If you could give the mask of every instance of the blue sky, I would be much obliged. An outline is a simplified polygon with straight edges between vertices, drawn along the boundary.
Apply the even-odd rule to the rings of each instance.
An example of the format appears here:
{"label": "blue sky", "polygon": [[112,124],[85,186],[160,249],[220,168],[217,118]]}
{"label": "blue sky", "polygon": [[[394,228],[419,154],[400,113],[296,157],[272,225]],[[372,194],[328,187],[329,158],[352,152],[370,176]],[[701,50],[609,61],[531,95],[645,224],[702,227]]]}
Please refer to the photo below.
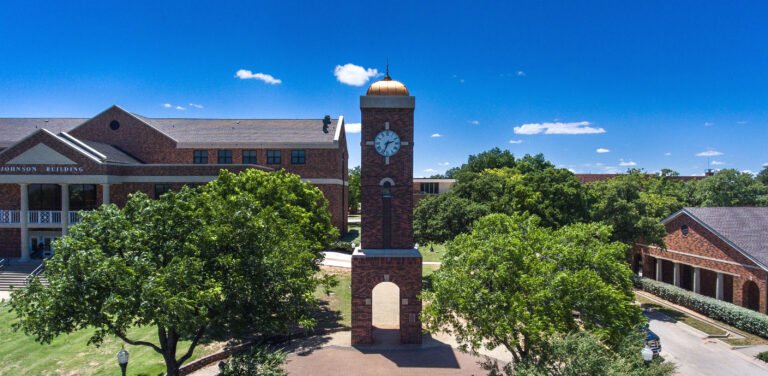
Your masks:
{"label": "blue sky", "polygon": [[[0,18],[0,117],[91,117],[114,103],[144,116],[161,117],[322,118],[325,114],[344,115],[348,123],[360,123],[359,97],[374,78],[367,73],[382,73],[388,59],[392,76],[404,82],[417,99],[415,176],[431,175],[465,162],[468,155],[499,146],[519,155],[542,152],[557,165],[579,172],[613,172],[636,166],[653,172],[668,166],[684,174],[701,174],[707,167],[759,171],[768,160],[765,143],[768,138],[768,5],[758,1],[556,1],[441,1],[344,2],[340,1],[216,2],[50,2],[4,1]],[[359,163],[359,134],[350,134],[351,167]]]}

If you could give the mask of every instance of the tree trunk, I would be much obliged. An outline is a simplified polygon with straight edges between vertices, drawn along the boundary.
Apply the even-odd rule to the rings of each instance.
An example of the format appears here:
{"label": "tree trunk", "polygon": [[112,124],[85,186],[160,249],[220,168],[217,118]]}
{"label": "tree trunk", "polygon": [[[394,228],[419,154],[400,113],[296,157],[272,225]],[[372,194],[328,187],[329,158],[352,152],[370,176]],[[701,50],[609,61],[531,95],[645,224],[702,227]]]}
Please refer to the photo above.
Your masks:
{"label": "tree trunk", "polygon": [[163,356],[165,361],[166,367],[166,376],[178,376],[179,374],[180,365],[176,362],[175,353],[167,354],[169,353],[164,353]]}

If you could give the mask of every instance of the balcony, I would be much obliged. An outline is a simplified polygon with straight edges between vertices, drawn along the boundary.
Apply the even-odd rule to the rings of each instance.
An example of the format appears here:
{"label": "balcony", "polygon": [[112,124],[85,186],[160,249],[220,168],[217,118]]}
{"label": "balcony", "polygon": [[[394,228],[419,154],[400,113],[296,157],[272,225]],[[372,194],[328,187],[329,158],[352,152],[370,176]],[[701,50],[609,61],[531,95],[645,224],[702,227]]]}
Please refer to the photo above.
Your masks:
{"label": "balcony", "polygon": [[[27,223],[30,225],[61,225],[62,221],[62,211],[54,210],[30,210],[28,213]],[[21,215],[20,210],[0,210],[0,225],[17,225],[21,224]],[[69,211],[68,216],[69,224],[74,224],[80,222],[80,211]]]}

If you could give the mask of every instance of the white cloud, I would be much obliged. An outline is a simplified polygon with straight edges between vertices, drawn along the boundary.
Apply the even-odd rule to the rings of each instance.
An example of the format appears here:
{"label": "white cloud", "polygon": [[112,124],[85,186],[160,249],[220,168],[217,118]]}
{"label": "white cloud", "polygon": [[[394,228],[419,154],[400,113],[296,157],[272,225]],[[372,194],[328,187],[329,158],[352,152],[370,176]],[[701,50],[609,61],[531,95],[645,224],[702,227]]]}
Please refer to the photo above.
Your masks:
{"label": "white cloud", "polygon": [[745,170],[740,171],[743,173],[747,173],[752,175],[756,175],[755,174],[752,170],[747,169]]}
{"label": "white cloud", "polygon": [[353,86],[363,86],[372,78],[377,77],[379,74],[378,70],[373,68],[367,68],[349,63],[344,65],[337,65],[334,70],[334,74],[338,81],[345,84]]}
{"label": "white cloud", "polygon": [[241,69],[236,72],[236,77],[244,80],[247,79],[255,79],[260,80],[268,84],[273,85],[281,84],[282,82],[281,80],[276,78],[269,74],[261,73],[254,73],[249,70]]}
{"label": "white cloud", "polygon": [[625,161],[622,159],[620,159],[620,161],[619,166],[626,167],[636,166],[637,164],[636,162],[632,161]]}
{"label": "white cloud", "polygon": [[443,137],[443,135],[438,133],[435,133],[431,135],[431,138],[439,138]]}
{"label": "white cloud", "polygon": [[522,77],[526,76],[526,73],[524,71],[520,70],[519,69],[516,73],[516,75]]}
{"label": "white cloud", "polygon": [[178,110],[185,110],[187,109],[181,106],[176,106],[175,109]]}
{"label": "white cloud", "polygon": [[516,140],[513,139],[509,140],[509,143],[512,144],[519,144],[523,143],[523,140]]}
{"label": "white cloud", "polygon": [[199,104],[189,103],[188,105],[191,107],[198,109],[203,109],[204,107],[203,105]]}
{"label": "white cloud", "polygon": [[716,123],[712,122],[704,122],[704,126],[706,127],[710,127],[714,125]]}
{"label": "white cloud", "polygon": [[531,135],[541,134],[552,135],[569,135],[592,134],[601,134],[607,132],[602,128],[590,127],[591,123],[587,121],[582,121],[580,122],[556,122],[534,123],[528,123],[514,128],[514,134]]}
{"label": "white cloud", "polygon": [[711,161],[711,164],[716,166],[719,165],[725,165],[726,163],[722,161],[713,160],[715,161]]}
{"label": "white cloud", "polygon": [[345,123],[345,127],[346,133],[360,133],[361,131],[361,123]]}
{"label": "white cloud", "polygon": [[473,125],[479,125],[480,123],[480,121],[478,120],[473,120],[469,122]]}
{"label": "white cloud", "polygon": [[171,108],[173,107],[172,104],[168,103],[163,104],[163,107],[166,108]]}
{"label": "white cloud", "polygon": [[438,172],[434,169],[430,168],[426,169],[425,168],[424,172],[431,173]]}
{"label": "white cloud", "polygon": [[667,152],[663,154],[666,156],[670,156],[673,154],[671,152]]}
{"label": "white cloud", "polygon": [[708,151],[701,152],[696,154],[697,157],[709,157],[720,156],[724,154],[724,153],[713,150],[706,150]]}
{"label": "white cloud", "polygon": [[596,149],[596,152],[599,153],[609,153],[610,151],[609,149],[605,148],[600,148]]}
{"label": "white cloud", "polygon": [[440,166],[448,166],[452,163],[448,162],[442,162],[437,164]]}

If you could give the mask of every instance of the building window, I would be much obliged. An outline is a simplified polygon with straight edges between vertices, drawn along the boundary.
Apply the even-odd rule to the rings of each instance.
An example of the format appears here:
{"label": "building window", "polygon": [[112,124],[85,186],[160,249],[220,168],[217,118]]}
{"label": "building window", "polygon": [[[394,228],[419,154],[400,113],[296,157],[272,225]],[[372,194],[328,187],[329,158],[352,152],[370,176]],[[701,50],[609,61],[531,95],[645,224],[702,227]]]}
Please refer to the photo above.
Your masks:
{"label": "building window", "polygon": [[420,183],[420,189],[421,193],[428,194],[438,194],[439,192],[439,183]]}
{"label": "building window", "polygon": [[110,122],[110,129],[114,130],[118,130],[120,127],[120,123],[118,121],[114,120]]}
{"label": "building window", "polygon": [[218,164],[232,164],[232,150],[218,150]]}
{"label": "building window", "polygon": [[279,150],[267,150],[267,164],[281,164],[281,151]]}
{"label": "building window", "polygon": [[306,158],[305,154],[305,150],[292,150],[291,153],[291,164],[299,164],[297,165],[305,164],[305,160]]}
{"label": "building window", "polygon": [[206,150],[195,150],[193,153],[193,163],[196,164],[208,164],[208,151]]}
{"label": "building window", "polygon": [[684,237],[688,235],[689,231],[689,229],[687,225],[682,225],[681,228],[681,232]]}
{"label": "building window", "polygon": [[159,198],[164,194],[170,191],[172,189],[171,188],[170,184],[164,183],[160,184],[155,184],[154,190],[155,196],[155,198]]}
{"label": "building window", "polygon": [[97,189],[95,184],[75,184],[69,186],[70,206],[70,211],[89,210],[97,209]]}
{"label": "building window", "polygon": [[29,210],[61,210],[61,186],[57,184],[30,184],[28,187],[28,206]]}
{"label": "building window", "polygon": [[242,163],[245,164],[257,164],[257,154],[256,150],[243,150],[242,155]]}

